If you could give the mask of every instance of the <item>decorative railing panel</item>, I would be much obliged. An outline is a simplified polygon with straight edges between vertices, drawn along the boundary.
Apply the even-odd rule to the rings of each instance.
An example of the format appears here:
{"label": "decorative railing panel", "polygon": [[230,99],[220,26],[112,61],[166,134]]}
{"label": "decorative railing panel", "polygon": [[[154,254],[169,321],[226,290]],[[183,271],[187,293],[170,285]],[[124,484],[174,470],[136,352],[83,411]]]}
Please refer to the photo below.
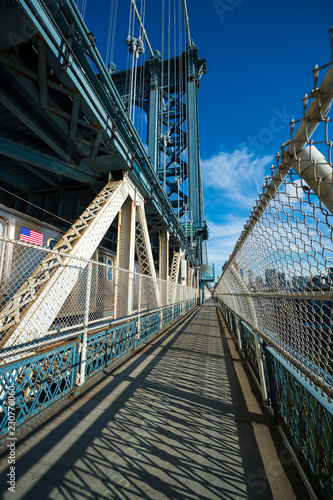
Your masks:
{"label": "decorative railing panel", "polygon": [[160,327],[160,313],[156,313],[151,315],[142,317],[140,320],[140,331],[138,340],[138,344],[142,343],[150,337],[158,332]]}
{"label": "decorative railing panel", "polygon": [[136,329],[135,321],[131,321],[119,326],[89,336],[87,340],[87,353],[85,370],[87,378],[91,377],[109,365],[114,361],[134,348]]}
{"label": "decorative railing panel", "polygon": [[78,367],[78,342],[71,342],[47,352],[23,359],[8,365],[0,366],[0,389],[1,393],[0,414],[0,434],[8,432],[9,404],[9,395],[13,395],[16,403],[10,406],[15,409],[15,422],[16,428],[68,394],[74,389],[76,375]]}

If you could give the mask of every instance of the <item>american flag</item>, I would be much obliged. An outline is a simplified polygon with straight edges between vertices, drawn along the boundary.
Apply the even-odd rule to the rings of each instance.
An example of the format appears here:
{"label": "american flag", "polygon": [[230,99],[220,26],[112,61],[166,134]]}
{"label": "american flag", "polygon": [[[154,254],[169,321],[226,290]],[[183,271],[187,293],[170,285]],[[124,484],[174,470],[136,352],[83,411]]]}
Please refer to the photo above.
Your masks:
{"label": "american flag", "polygon": [[39,246],[43,246],[43,233],[40,233],[29,229],[24,227],[21,227],[20,237],[20,241],[24,241],[25,242],[34,244]]}

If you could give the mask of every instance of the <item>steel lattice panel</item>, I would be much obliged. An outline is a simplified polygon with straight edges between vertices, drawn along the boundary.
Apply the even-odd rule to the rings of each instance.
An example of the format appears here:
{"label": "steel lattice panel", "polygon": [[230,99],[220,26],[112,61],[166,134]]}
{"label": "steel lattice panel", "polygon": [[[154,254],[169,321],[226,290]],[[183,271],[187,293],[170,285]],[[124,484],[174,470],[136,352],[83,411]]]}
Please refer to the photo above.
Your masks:
{"label": "steel lattice panel", "polygon": [[139,343],[142,342],[148,338],[152,335],[156,334],[159,330],[160,324],[160,317],[159,313],[157,313],[147,316],[146,316],[140,319],[140,332]]}
{"label": "steel lattice panel", "polygon": [[135,334],[136,330],[135,325],[135,320],[124,325],[123,325],[89,336],[87,343],[86,376],[88,378],[99,372],[105,367],[111,364],[115,360],[130,350],[134,348],[135,344]]}
{"label": "steel lattice panel", "polygon": [[59,347],[47,353],[38,355],[18,361],[10,365],[0,367],[1,393],[0,434],[8,427],[8,416],[6,404],[8,397],[9,387],[15,386],[15,422],[17,427],[30,419],[66,395],[74,388],[77,365],[77,357],[78,343],[70,343],[65,346]]}
{"label": "steel lattice panel", "polygon": [[304,459],[308,463],[311,473],[324,491],[327,498],[331,498],[333,494],[333,485],[331,480],[333,471],[332,453],[333,449],[333,416],[281,362],[270,352],[269,359],[272,369],[274,390],[276,398],[275,409],[286,431],[295,441]]}

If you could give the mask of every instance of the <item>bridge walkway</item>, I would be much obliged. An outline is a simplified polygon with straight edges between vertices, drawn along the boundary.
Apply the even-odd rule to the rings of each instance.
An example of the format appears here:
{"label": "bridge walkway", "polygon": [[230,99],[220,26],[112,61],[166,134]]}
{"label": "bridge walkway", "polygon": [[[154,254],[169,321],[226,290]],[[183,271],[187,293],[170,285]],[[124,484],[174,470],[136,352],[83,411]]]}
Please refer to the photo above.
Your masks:
{"label": "bridge walkway", "polygon": [[261,408],[255,396],[256,387],[251,387],[243,364],[226,329],[221,325],[215,303],[210,302],[195,310],[125,363],[109,369],[87,383],[78,396],[67,398],[17,432],[15,494],[7,490],[6,479],[8,450],[5,442],[0,446],[1,470],[0,489],[2,498],[31,500],[40,499],[194,499],[307,499],[308,495],[265,409]]}

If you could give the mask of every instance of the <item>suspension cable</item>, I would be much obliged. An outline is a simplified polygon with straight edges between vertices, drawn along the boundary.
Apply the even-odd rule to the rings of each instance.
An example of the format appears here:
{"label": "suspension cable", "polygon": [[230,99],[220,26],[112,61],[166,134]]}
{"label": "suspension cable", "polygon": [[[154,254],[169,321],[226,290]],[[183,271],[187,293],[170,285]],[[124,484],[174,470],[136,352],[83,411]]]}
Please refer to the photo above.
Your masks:
{"label": "suspension cable", "polygon": [[187,33],[188,43],[189,48],[193,47],[192,46],[192,42],[190,34],[189,20],[188,16],[187,5],[186,0],[183,0],[183,5],[185,20],[185,24]]}
{"label": "suspension cable", "polygon": [[110,63],[114,58],[115,38],[116,34],[117,21],[118,7],[118,0],[115,0],[114,15],[114,26],[112,35],[111,39],[110,58]]}
{"label": "suspension cable", "polygon": [[146,42],[149,50],[152,56],[154,56],[154,53],[152,49],[149,41],[148,36],[145,29],[143,24],[139,13],[136,6],[135,0],[130,0],[133,7],[133,9],[139,23],[140,27],[142,30],[143,35]]}

